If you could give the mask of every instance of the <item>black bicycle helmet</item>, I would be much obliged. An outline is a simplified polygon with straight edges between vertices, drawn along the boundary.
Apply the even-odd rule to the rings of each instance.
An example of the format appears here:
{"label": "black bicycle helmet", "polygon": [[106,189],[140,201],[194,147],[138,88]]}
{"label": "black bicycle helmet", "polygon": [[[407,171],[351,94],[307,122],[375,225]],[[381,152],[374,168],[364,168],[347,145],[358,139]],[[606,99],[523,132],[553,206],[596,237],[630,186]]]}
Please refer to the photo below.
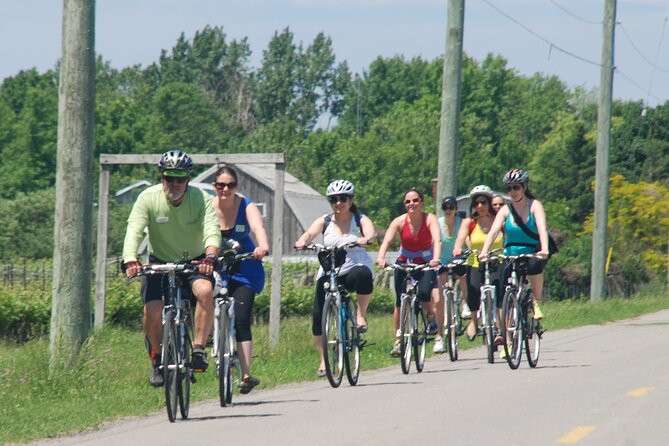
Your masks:
{"label": "black bicycle helmet", "polygon": [[162,173],[167,170],[184,171],[190,174],[193,169],[193,162],[190,156],[186,153],[179,150],[170,150],[162,155],[158,165],[160,173]]}

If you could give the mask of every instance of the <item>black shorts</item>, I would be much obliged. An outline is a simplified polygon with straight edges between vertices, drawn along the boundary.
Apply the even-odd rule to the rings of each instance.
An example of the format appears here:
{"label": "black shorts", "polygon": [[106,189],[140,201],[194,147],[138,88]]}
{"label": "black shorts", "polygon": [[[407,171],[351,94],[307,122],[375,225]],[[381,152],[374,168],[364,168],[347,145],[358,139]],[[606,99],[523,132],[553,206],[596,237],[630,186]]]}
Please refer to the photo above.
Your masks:
{"label": "black shorts", "polygon": [[[145,304],[151,301],[162,300],[168,285],[168,278],[166,274],[153,274],[155,275],[143,276],[142,279],[141,294],[144,304]],[[199,273],[188,275],[182,282],[182,298],[186,299],[190,299],[192,303],[196,303],[192,291],[192,287],[195,280],[202,279],[208,280],[213,286],[214,280],[213,276],[209,275],[209,276]]]}

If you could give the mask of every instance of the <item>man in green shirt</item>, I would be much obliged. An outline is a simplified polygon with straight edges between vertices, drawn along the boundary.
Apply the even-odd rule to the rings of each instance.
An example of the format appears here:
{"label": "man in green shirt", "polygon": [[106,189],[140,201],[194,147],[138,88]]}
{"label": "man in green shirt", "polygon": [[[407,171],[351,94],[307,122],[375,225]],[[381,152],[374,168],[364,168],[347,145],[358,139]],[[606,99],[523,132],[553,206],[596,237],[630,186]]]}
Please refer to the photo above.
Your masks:
{"label": "man in green shirt", "polygon": [[[150,263],[161,263],[185,260],[184,255],[189,259],[199,260],[199,274],[191,275],[183,285],[186,296],[194,295],[196,301],[195,314],[195,337],[193,346],[192,367],[194,371],[204,371],[208,367],[205,347],[213,322],[214,313],[213,302],[213,270],[221,239],[218,221],[211,200],[205,192],[188,185],[193,165],[191,157],[180,150],[172,150],[163,154],[158,165],[162,183],[147,188],[138,197],[129,216],[123,251],[123,261],[127,277],[132,278],[141,272],[141,265],[138,261],[137,251],[147,228],[149,241],[148,249]],[[144,303],[144,329],[151,346],[150,351],[152,367],[148,382],[153,386],[158,387],[163,385],[163,377],[159,369],[160,363],[162,320],[162,295],[164,277],[160,275],[143,277],[142,292]]]}

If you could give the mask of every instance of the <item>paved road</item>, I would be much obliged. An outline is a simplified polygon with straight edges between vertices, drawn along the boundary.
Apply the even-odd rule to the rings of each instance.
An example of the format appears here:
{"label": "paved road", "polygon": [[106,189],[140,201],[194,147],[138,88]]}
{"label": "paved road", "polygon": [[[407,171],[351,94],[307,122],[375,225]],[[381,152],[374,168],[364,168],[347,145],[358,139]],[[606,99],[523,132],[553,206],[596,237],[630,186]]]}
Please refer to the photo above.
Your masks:
{"label": "paved road", "polygon": [[487,364],[482,347],[461,352],[461,360],[451,364],[446,355],[428,359],[423,373],[402,374],[399,366],[377,371],[362,372],[358,387],[350,387],[345,381],[339,389],[332,389],[326,381],[289,385],[236,397],[233,407],[222,408],[214,401],[196,405],[191,410],[191,419],[170,424],[164,412],[109,424],[95,432],[39,443],[43,445],[75,445],[88,444],[118,446],[143,445],[194,445],[217,444],[257,445],[328,445],[351,444],[431,446],[436,445],[494,445],[537,446],[559,444],[640,446],[645,445],[669,445],[669,353],[667,347],[669,336],[669,310],[636,319],[545,334],[538,369],[530,369],[524,359],[519,369],[512,372],[505,363]]}

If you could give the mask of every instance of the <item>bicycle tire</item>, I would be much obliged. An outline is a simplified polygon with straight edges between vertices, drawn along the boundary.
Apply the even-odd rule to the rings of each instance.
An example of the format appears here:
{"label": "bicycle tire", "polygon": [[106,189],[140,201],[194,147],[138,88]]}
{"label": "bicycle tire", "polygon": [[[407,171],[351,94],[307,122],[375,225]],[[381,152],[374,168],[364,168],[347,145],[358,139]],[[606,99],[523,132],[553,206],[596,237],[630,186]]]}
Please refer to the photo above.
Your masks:
{"label": "bicycle tire", "polygon": [[178,335],[180,355],[180,365],[178,375],[178,379],[179,385],[178,394],[180,414],[182,419],[188,419],[190,407],[191,385],[193,372],[191,368],[192,352],[192,327],[191,323],[192,319],[192,312],[185,308],[181,310],[184,317],[184,321],[179,329],[182,332]]}
{"label": "bicycle tire", "polygon": [[359,336],[355,325],[353,319],[355,312],[353,303],[349,300],[345,305],[347,314],[345,331],[348,335],[348,338],[344,340],[344,361],[347,378],[350,385],[354,387],[357,383],[359,375],[360,361]]}
{"label": "bicycle tire", "polygon": [[450,361],[454,362],[458,360],[459,337],[461,328],[460,327],[461,321],[459,317],[457,299],[453,290],[445,290],[444,295],[446,310],[446,337],[448,341],[448,350]]}
{"label": "bicycle tire", "polygon": [[174,320],[174,310],[168,310],[165,316],[165,322],[163,326],[162,363],[163,369],[164,389],[167,414],[170,422],[174,422],[176,418],[178,394],[178,378],[177,374],[179,357],[176,342],[176,332]]}
{"label": "bicycle tire", "polygon": [[404,374],[408,374],[410,370],[412,350],[412,325],[411,296],[403,294],[401,299],[400,314],[400,347],[401,369]]}
{"label": "bicycle tire", "polygon": [[482,314],[483,315],[484,341],[486,345],[488,363],[493,364],[494,362],[494,355],[496,348],[494,344],[494,334],[493,330],[494,324],[492,298],[493,300],[490,289],[485,288],[481,296]]}
{"label": "bicycle tire", "polygon": [[426,355],[427,333],[427,320],[424,309],[417,303],[418,308],[415,312],[416,329],[414,331],[412,335],[413,339],[412,339],[416,369],[419,373],[423,371]]}
{"label": "bicycle tire", "polygon": [[338,308],[335,297],[331,295],[326,295],[322,318],[322,345],[324,357],[327,378],[333,388],[337,388],[341,383],[343,376],[343,357],[344,355],[341,337],[339,308]]}
{"label": "bicycle tire", "polygon": [[218,325],[219,329],[218,338],[217,357],[218,366],[217,371],[219,383],[219,398],[221,407],[228,405],[231,401],[232,386],[231,381],[231,349],[229,331],[229,321],[227,304],[223,304],[220,309]]}
{"label": "bicycle tire", "polygon": [[537,366],[540,354],[540,349],[541,335],[539,326],[539,322],[534,319],[534,311],[532,303],[534,300],[534,294],[532,290],[527,290],[526,300],[527,310],[525,313],[526,321],[526,330],[524,338],[526,355],[527,361],[531,368],[535,368]]}
{"label": "bicycle tire", "polygon": [[503,338],[507,364],[513,370],[517,369],[521,361],[523,333],[523,324],[521,320],[522,310],[519,306],[517,295],[518,290],[515,288],[509,288],[505,293],[503,301],[503,311],[502,315],[504,322]]}

